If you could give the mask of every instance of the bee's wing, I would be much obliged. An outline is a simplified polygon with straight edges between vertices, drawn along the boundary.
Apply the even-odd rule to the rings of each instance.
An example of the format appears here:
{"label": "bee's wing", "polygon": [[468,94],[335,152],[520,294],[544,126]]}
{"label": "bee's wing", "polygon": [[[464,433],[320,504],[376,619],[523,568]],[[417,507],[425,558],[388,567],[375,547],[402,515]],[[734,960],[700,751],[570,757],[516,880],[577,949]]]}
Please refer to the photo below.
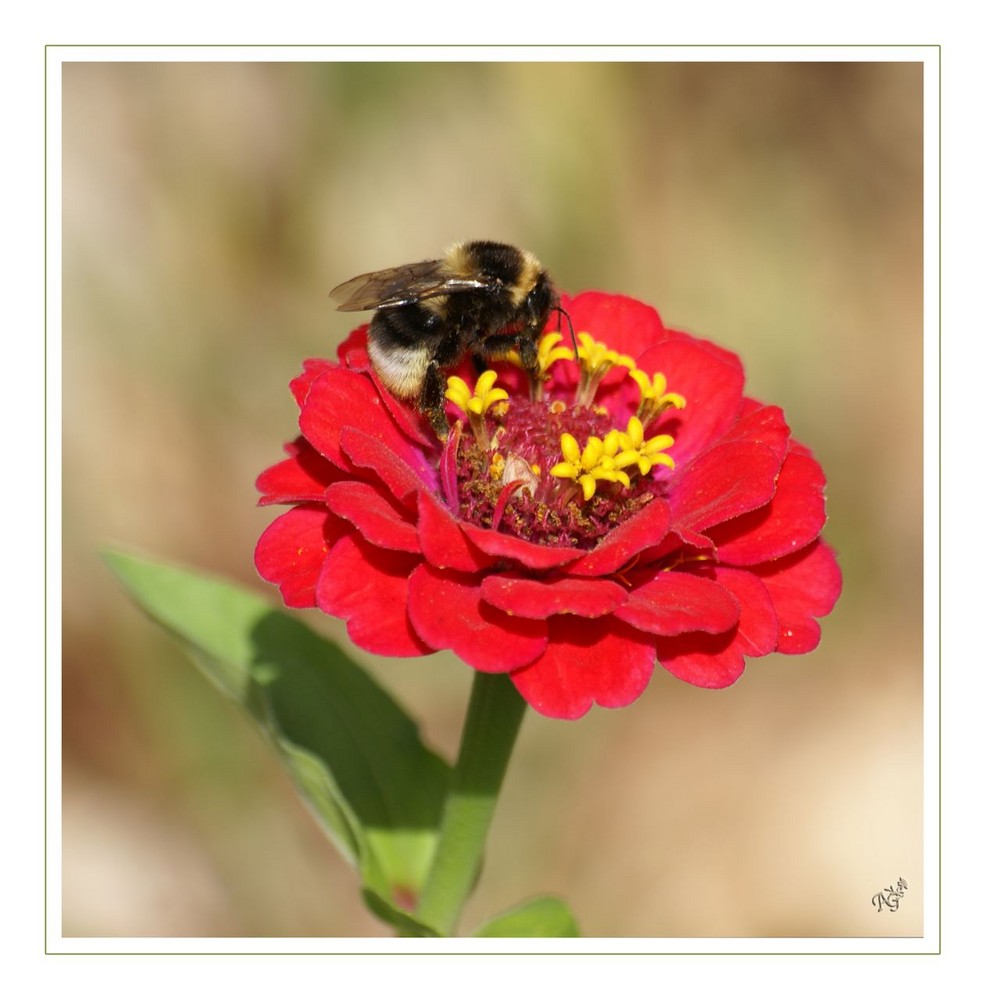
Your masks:
{"label": "bee's wing", "polygon": [[338,311],[357,311],[402,306],[424,299],[454,292],[487,287],[484,281],[450,277],[444,269],[444,260],[433,260],[404,265],[357,276],[339,285],[330,292],[330,297],[336,302]]}

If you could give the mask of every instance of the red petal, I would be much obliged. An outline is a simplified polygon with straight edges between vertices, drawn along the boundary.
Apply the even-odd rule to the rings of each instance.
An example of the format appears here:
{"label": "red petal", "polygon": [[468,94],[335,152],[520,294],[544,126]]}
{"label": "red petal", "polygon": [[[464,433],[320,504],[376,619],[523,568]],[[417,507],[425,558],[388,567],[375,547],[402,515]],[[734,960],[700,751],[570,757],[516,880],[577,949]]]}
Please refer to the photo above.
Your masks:
{"label": "red petal", "polygon": [[366,324],[354,330],[338,348],[338,356],[342,365],[349,370],[366,373],[372,380],[379,396],[395,423],[403,433],[418,445],[429,450],[441,447],[432,430],[419,412],[393,397],[378,379],[372,365],[367,349],[367,333],[370,325]]}
{"label": "red petal", "polygon": [[380,381],[375,371],[371,371],[371,376],[379,394],[390,415],[401,431],[421,449],[438,454],[441,448],[441,443],[430,424],[418,410],[394,397]]}
{"label": "red petal", "polygon": [[[672,551],[677,546],[673,545],[674,539],[679,539],[681,543],[692,548],[697,551],[706,553],[716,559],[716,553],[715,546],[711,539],[702,533],[693,531],[689,528],[678,525],[669,531],[668,542],[662,549],[668,549],[662,555]],[[671,547],[667,548],[669,543]]]}
{"label": "red petal", "polygon": [[825,524],[825,477],[818,463],[810,456],[792,453],[787,458],[778,477],[775,494],[771,502],[762,508],[720,525],[710,533],[716,544],[720,561],[737,565],[750,565],[776,559],[799,550],[817,538]]}
{"label": "red petal", "polygon": [[336,367],[330,362],[323,359],[309,359],[303,362],[302,373],[290,382],[290,389],[300,409],[304,404],[310,387],[321,374]]}
{"label": "red petal", "polygon": [[457,477],[457,457],[461,439],[463,424],[457,420],[452,426],[447,440],[440,457],[438,468],[442,490],[447,506],[458,515],[460,511],[460,500]]}
{"label": "red petal", "polygon": [[369,323],[366,323],[355,329],[344,339],[337,349],[337,356],[341,365],[347,368],[358,371],[369,371],[371,366],[367,349]]}
{"label": "red petal", "polygon": [[564,305],[570,316],[576,333],[585,331],[614,351],[629,354],[636,358],[648,347],[664,339],[667,333],[659,315],[654,308],[627,296],[588,291],[564,301]]}
{"label": "red petal", "polygon": [[583,554],[579,549],[560,546],[554,547],[542,546],[514,536],[479,527],[467,522],[460,522],[461,528],[467,539],[475,545],[481,552],[499,559],[511,559],[531,569],[542,570],[556,568],[571,562]]}
{"label": "red petal", "polygon": [[547,628],[544,622],[513,617],[482,602],[478,580],[442,573],[423,563],[412,574],[409,583],[409,611],[415,630],[435,649],[449,648],[475,669],[486,672],[505,672],[527,664],[545,649]]}
{"label": "red petal", "polygon": [[732,633],[713,635],[697,632],[675,637],[657,639],[657,659],[665,669],[678,678],[698,687],[718,689],[730,686],[741,676],[745,668],[745,661],[741,648],[734,642]]}
{"label": "red petal", "polygon": [[744,571],[717,568],[716,581],[730,592],[740,606],[739,620],[736,627],[720,635],[709,635],[697,632],[659,640],[657,646],[658,661],[673,675],[696,686],[707,688],[721,688],[733,684],[745,670],[745,656],[759,656],[771,652],[777,643],[778,623],[767,591],[753,574]]}
{"label": "red petal", "polygon": [[667,503],[662,498],[656,498],[627,521],[610,531],[600,543],[570,568],[572,574],[583,576],[599,576],[614,573],[623,566],[634,556],[648,548],[659,545],[665,537],[671,519]]}
{"label": "red petal", "polygon": [[673,527],[702,532],[706,529],[758,508],[769,502],[774,495],[780,462],[770,446],[754,443],[727,442],[709,449],[683,470],[670,492]]}
{"label": "red petal", "polygon": [[340,471],[320,455],[301,437],[284,448],[292,456],[265,470],[257,479],[256,487],[262,496],[258,504],[265,505],[280,503],[299,503],[308,501],[323,502],[326,486],[340,478]]}
{"label": "red petal", "polygon": [[301,506],[285,512],[272,522],[262,534],[255,548],[254,561],[258,572],[263,579],[278,586],[285,604],[291,607],[313,607],[315,603],[315,588],[317,579],[332,542],[340,533],[337,524],[325,507]]}
{"label": "red petal", "polygon": [[637,588],[629,595],[625,604],[614,613],[616,617],[643,631],[659,635],[676,635],[686,632],[698,631],[716,633],[725,632],[737,624],[740,612],[739,602],[716,581],[690,573],[670,571],[658,573],[652,581]]}
{"label": "red petal", "polygon": [[659,429],[674,436],[674,443],[668,451],[680,468],[712,444],[736,423],[742,409],[743,370],[735,356],[705,343],[679,334],[675,339],[667,340],[637,357],[639,367],[648,374],[662,371],[667,378],[668,390],[683,395],[687,403],[683,410],[668,410],[657,423],[649,425],[647,434],[652,435]]}
{"label": "red petal", "polygon": [[423,488],[435,490],[437,486],[435,471],[418,451],[403,438],[395,442],[385,442],[354,427],[344,427],[341,433],[342,450],[355,466],[372,470],[384,483],[399,501],[408,502],[414,493]]}
{"label": "red petal", "polygon": [[833,550],[824,542],[819,540],[801,552],[782,560],[756,568],[756,572],[768,591],[775,607],[779,625],[778,652],[793,654],[809,652],[817,646],[820,638],[820,627],[814,619],[828,615],[842,591],[842,577]]}
{"label": "red petal", "polygon": [[314,447],[334,464],[347,469],[351,467],[342,453],[340,438],[344,428],[355,427],[384,443],[397,453],[412,448],[390,418],[371,381],[366,375],[334,367],[325,371],[313,382],[308,391],[299,420],[302,433]]}
{"label": "red petal", "polygon": [[379,487],[365,483],[350,481],[333,484],[326,490],[326,501],[333,513],[352,523],[366,540],[379,547],[409,552],[420,552],[416,528],[403,517]]}
{"label": "red petal", "polygon": [[783,461],[791,447],[790,429],[780,408],[775,406],[764,406],[747,399],[743,399],[745,413],[716,443],[736,441],[766,445],[772,449],[779,462]]}
{"label": "red petal", "polygon": [[412,629],[407,613],[408,576],[418,560],[412,555],[379,549],[351,535],[346,535],[337,542],[326,559],[316,586],[316,598],[319,609],[347,621],[347,630],[353,642],[369,652],[387,656],[413,656],[431,652]]}
{"label": "red petal", "polygon": [[699,347],[713,357],[719,362],[743,372],[743,363],[737,354],[711,341],[680,330],[672,329],[666,329],[666,340],[693,344]]}
{"label": "red petal", "polygon": [[740,606],[740,615],[734,641],[738,649],[745,655],[762,656],[774,651],[777,645],[779,628],[777,616],[769,594],[762,581],[752,572],[721,567],[716,568],[716,581],[732,593]]}
{"label": "red petal", "polygon": [[572,614],[586,618],[596,618],[610,613],[624,602],[627,593],[616,582],[601,580],[584,580],[561,578],[553,580],[536,580],[504,576],[488,576],[482,582],[480,590],[482,599],[500,610],[526,618],[544,619],[557,614]]}
{"label": "red petal", "polygon": [[427,561],[436,568],[472,572],[486,568],[495,563],[495,558],[480,551],[467,541],[460,527],[460,523],[442,502],[426,491],[419,491],[418,496],[418,527],[421,550]]}
{"label": "red petal", "polygon": [[634,701],[645,689],[653,672],[655,656],[652,642],[638,632],[607,617],[602,619],[559,618],[549,621],[550,639],[544,654],[530,665],[511,674],[511,679],[524,699],[543,716],[575,720],[585,714],[594,703],[611,708],[622,707]]}
{"label": "red petal", "polygon": [[764,507],[766,501],[774,496],[777,478],[790,443],[789,430],[779,407],[764,407],[744,399],[745,414],[722,437],[713,448],[682,469],[671,488],[675,530],[692,545],[699,542],[688,529],[702,529],[751,510]]}

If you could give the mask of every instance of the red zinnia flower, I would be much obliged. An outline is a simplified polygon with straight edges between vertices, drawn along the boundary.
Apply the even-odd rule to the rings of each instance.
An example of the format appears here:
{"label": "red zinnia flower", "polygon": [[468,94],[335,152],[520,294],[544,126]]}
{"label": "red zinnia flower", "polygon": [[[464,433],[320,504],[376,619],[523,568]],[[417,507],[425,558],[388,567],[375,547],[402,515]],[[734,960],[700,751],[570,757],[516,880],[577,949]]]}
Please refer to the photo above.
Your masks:
{"label": "red zinnia flower", "polygon": [[478,671],[507,672],[524,699],[543,715],[574,719],[593,706],[624,707],[644,691],[656,662],[689,684],[718,689],[737,681],[749,656],[810,651],[820,640],[817,619],[831,611],[842,587],[833,551],[819,537],[825,520],[824,475],[809,450],[792,439],[781,410],[743,396],[743,367],[734,353],[664,326],[654,309],[626,297],[587,292],[564,303],[580,336],[579,362],[558,334],[545,334],[539,356],[546,380],[530,392],[521,369],[504,362],[477,379],[450,377],[453,428],[446,442],[440,442],[418,414],[380,388],[366,353],[366,326],[355,331],[339,350],[340,363],[310,360],[291,387],[300,408],[300,437],[287,446],[289,457],[259,476],[260,503],[293,505],[264,531],[256,550],[256,567],[292,607],[315,606],[346,621],[351,639],[369,652],[404,657],[449,648]]}

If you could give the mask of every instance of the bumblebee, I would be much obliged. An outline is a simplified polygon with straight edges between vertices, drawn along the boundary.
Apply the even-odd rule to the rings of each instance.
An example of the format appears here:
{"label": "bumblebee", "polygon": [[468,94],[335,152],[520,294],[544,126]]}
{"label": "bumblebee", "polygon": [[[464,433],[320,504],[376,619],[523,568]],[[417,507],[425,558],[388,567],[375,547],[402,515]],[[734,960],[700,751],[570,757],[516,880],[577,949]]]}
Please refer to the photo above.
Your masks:
{"label": "bumblebee", "polygon": [[340,311],[376,310],[368,331],[368,355],[381,382],[396,397],[415,401],[441,438],[447,437],[448,425],[444,409],[445,370],[454,367],[470,354],[480,371],[488,360],[504,357],[512,348],[518,351],[522,365],[533,380],[538,379],[537,344],[552,311],[560,310],[559,300],[547,272],[531,253],[504,243],[471,240],[451,246],[441,259],[414,263],[359,275],[337,286],[330,294]]}

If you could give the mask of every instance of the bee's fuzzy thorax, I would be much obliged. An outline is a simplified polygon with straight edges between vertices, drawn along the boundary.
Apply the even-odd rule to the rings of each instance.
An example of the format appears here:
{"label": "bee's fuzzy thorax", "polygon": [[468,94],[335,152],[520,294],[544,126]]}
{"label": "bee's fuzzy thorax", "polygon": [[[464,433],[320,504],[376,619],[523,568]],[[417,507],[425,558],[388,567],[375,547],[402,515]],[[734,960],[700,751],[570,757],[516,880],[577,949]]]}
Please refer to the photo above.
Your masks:
{"label": "bee's fuzzy thorax", "polygon": [[518,306],[524,301],[544,272],[543,268],[540,262],[534,255],[527,251],[521,251],[522,257],[521,269],[514,286],[512,298],[515,305]]}
{"label": "bee's fuzzy thorax", "polygon": [[511,303],[517,308],[522,304],[544,272],[541,262],[531,253],[511,245],[492,241],[467,241],[453,244],[445,250],[444,269],[449,276],[467,280],[481,280],[489,277],[491,273],[503,284],[509,293]]}
{"label": "bee's fuzzy thorax", "polygon": [[474,254],[469,251],[470,244],[462,241],[449,246],[444,253],[445,270],[450,276],[458,278],[475,278],[479,272]]}

